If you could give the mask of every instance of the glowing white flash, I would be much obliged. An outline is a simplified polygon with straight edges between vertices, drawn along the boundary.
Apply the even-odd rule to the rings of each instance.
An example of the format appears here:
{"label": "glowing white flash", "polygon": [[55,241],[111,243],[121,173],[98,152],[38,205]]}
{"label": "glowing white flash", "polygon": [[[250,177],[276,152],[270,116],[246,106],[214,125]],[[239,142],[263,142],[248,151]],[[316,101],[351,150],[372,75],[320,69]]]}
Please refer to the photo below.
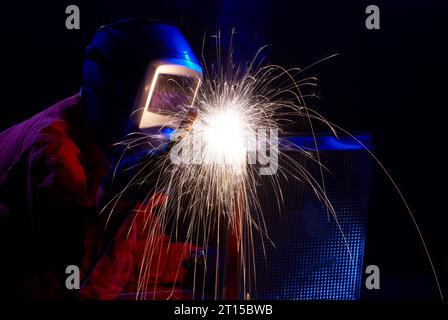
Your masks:
{"label": "glowing white flash", "polygon": [[203,135],[205,152],[204,157],[207,163],[230,165],[242,165],[246,162],[247,144],[247,129],[248,125],[244,119],[244,115],[238,106],[228,105],[223,108],[217,109],[207,115],[203,122]]}

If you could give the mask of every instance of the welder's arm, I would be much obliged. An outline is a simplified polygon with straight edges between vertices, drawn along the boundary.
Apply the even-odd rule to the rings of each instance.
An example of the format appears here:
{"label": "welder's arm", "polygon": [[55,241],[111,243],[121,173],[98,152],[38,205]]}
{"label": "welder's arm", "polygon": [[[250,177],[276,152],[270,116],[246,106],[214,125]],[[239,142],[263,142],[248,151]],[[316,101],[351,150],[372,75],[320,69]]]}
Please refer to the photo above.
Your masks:
{"label": "welder's arm", "polygon": [[132,149],[128,150],[118,161],[118,162],[107,178],[103,180],[103,186],[105,193],[111,196],[120,193],[122,199],[132,202],[144,202],[147,198],[148,193],[160,190],[153,190],[152,187],[160,177],[161,170],[170,165],[170,161],[169,154],[172,148],[191,131],[194,123],[198,117],[198,112],[195,108],[191,108],[187,114],[176,132],[172,135],[175,137],[167,143],[157,148],[145,150],[133,154]]}
{"label": "welder's arm", "polygon": [[[190,258],[190,252],[198,249],[189,243],[171,243],[153,211],[158,206],[167,201],[166,196],[155,192],[154,185],[159,175],[163,161],[169,161],[169,150],[177,142],[173,140],[170,144],[156,150],[146,150],[121,159],[115,168],[105,180],[104,190],[111,196],[120,195],[111,202],[114,211],[113,215],[114,219],[118,219],[118,223],[110,223],[108,229],[113,231],[108,233],[106,246],[101,255],[96,261],[94,268],[90,271],[86,282],[84,283],[81,296],[85,298],[114,299],[120,292],[136,290],[140,276],[139,270],[142,264],[142,257],[153,256],[159,257],[157,264],[153,263],[147,273],[145,281],[158,284],[167,283],[183,284],[188,276],[188,270],[184,267]],[[197,118],[197,114],[193,117],[189,117],[184,123],[187,132],[191,129],[190,125]],[[94,237],[87,237],[86,250],[97,242]],[[152,245],[148,246],[148,231],[145,227],[151,226],[152,234]],[[87,254],[86,261],[91,262]]]}
{"label": "welder's arm", "polygon": [[30,283],[33,283],[32,288],[26,288],[27,291],[33,291],[41,297],[62,295],[66,293],[65,282],[65,268],[69,265],[81,265],[82,256],[83,230],[89,219],[95,218],[95,202],[96,194],[93,180],[87,181],[86,172],[80,161],[80,151],[73,142],[65,135],[63,123],[56,123],[40,132],[39,142],[32,146],[17,165],[17,171],[11,170],[12,175],[17,174],[16,179],[24,179],[25,184],[23,209],[18,211],[28,212],[19,218],[24,220],[19,224],[23,230],[18,230],[16,237],[26,237],[27,246],[21,254],[29,260]]}

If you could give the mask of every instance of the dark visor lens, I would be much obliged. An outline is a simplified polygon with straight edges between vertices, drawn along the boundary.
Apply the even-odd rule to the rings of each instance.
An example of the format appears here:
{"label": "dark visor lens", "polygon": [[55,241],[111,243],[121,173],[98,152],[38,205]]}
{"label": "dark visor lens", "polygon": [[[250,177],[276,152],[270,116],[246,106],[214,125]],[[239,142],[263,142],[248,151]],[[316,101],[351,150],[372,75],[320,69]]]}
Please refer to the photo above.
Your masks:
{"label": "dark visor lens", "polygon": [[148,109],[149,111],[161,114],[171,115],[175,115],[191,105],[199,80],[191,77],[166,74],[159,74]]}

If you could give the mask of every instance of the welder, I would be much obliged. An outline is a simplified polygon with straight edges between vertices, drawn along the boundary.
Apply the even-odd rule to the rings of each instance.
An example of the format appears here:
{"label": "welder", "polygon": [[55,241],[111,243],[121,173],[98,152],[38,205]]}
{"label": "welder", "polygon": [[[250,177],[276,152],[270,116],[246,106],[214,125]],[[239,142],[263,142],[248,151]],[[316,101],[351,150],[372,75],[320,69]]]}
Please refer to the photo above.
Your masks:
{"label": "welder", "polygon": [[[197,115],[193,107],[194,98],[202,79],[202,69],[186,39],[175,26],[141,19],[127,19],[101,27],[86,50],[83,68],[83,80],[81,92],[4,131],[0,136],[0,271],[1,295],[5,297],[53,298],[74,297],[102,299],[114,299],[134,282],[138,259],[141,225],[129,223],[129,212],[143,205],[147,213],[145,222],[151,219],[151,209],[167,200],[164,195],[155,194],[145,203],[133,198],[125,198],[118,206],[124,214],[114,214],[107,230],[104,224],[104,215],[99,214],[106,201],[114,195],[107,194],[121,186],[110,187],[115,173],[120,178],[113,183],[126,184],[127,175],[117,174],[117,168],[145,155],[163,156],[168,150],[159,146],[171,145],[167,128],[189,128]],[[163,250],[164,268],[158,270],[155,278],[166,283],[182,283],[182,278],[188,271],[173,272],[169,269],[190,258],[184,243],[174,244],[167,250]],[[75,294],[66,288],[66,268],[71,264],[81,268],[81,289]],[[119,142],[136,133],[141,133],[149,140],[130,152]],[[170,241],[160,229],[161,247]],[[147,152],[151,145],[155,151]]]}

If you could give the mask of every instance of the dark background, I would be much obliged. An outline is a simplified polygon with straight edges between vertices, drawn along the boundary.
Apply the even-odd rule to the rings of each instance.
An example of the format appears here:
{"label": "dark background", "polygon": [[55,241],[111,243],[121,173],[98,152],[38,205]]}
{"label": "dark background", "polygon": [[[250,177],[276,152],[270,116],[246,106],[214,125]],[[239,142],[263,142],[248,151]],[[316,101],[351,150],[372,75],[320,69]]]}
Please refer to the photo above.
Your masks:
{"label": "dark background", "polygon": [[[98,26],[124,17],[144,17],[170,20],[179,24],[196,51],[200,52],[204,32],[212,33],[219,27],[224,35],[234,26],[237,30],[236,56],[250,57],[262,45],[270,43],[268,61],[288,67],[305,67],[334,53],[340,55],[310,69],[306,75],[319,76],[319,99],[309,100],[309,106],[318,109],[329,119],[352,131],[370,131],[373,136],[376,154],[395,178],[414,212],[433,258],[445,295],[448,299],[447,227],[446,188],[447,171],[445,166],[448,53],[447,44],[448,2],[435,0],[412,2],[403,0],[387,1],[269,1],[265,0],[179,1],[65,1],[6,1],[1,3],[0,35],[1,39],[0,64],[1,90],[0,129],[7,127],[78,91],[81,83],[80,72],[84,49]],[[390,298],[437,299],[437,292],[421,242],[398,196],[379,169],[375,173],[368,229],[365,263],[378,265],[381,270],[381,291],[363,291],[363,298]],[[370,4],[377,4],[381,11],[381,30],[366,30],[365,25],[365,8]],[[81,12],[81,30],[65,29],[65,7],[70,4],[78,5]]]}

